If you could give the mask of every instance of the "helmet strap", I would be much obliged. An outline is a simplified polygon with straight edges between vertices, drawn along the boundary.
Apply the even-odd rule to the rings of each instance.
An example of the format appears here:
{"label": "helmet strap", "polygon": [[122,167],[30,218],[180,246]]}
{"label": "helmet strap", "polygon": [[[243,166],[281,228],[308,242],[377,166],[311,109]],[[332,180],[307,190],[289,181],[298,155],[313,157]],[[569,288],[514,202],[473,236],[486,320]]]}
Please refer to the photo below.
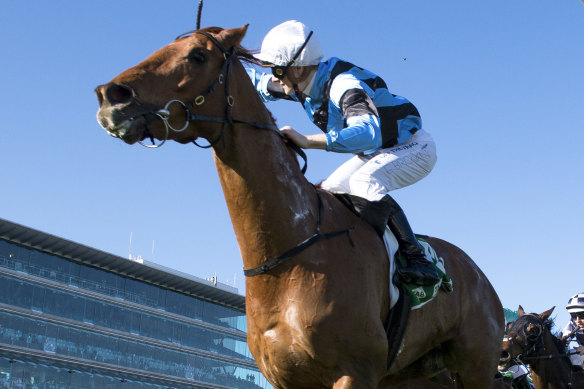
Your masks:
{"label": "helmet strap", "polygon": [[286,66],[287,68],[293,65],[304,49],[308,43],[310,39],[313,34],[313,31],[310,31],[310,32],[302,45],[298,50],[291,60]]}
{"label": "helmet strap", "polygon": [[306,97],[303,92],[299,90],[298,85],[299,84],[294,83],[293,86],[294,92],[300,103],[304,106],[304,105],[306,98]]}

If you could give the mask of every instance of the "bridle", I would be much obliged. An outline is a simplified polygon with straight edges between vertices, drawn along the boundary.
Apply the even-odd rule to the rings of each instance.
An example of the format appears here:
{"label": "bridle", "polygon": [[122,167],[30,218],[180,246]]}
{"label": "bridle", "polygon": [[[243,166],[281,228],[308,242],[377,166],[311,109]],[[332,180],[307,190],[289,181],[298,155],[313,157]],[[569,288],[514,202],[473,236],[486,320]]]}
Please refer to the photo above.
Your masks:
{"label": "bridle", "polygon": [[[165,137],[158,145],[154,144],[154,140],[146,126],[146,136],[152,140],[152,145],[145,144],[141,141],[138,142],[144,146],[150,148],[157,148],[162,146],[168,138],[170,131],[179,133],[187,129],[191,122],[200,121],[222,123],[221,129],[217,137],[211,141],[206,145],[201,145],[194,140],[191,142],[201,148],[209,148],[217,144],[222,138],[228,125],[239,124],[246,124],[257,128],[271,130],[277,133],[304,161],[304,165],[301,170],[303,174],[307,171],[307,157],[303,150],[295,144],[287,140],[287,139],[273,122],[268,123],[262,122],[252,122],[235,119],[232,115],[232,108],[235,102],[233,97],[230,93],[229,86],[230,71],[233,60],[236,56],[235,46],[228,49],[211,34],[205,31],[199,30],[194,30],[179,35],[175,40],[194,34],[200,34],[205,36],[217,46],[223,55],[224,61],[218,76],[216,80],[208,87],[206,91],[196,97],[187,103],[177,99],[169,100],[163,107],[153,113],[161,119],[165,127]],[[224,85],[226,100],[224,115],[222,117],[202,115],[193,113],[190,109],[196,106],[200,106],[206,102],[206,98],[214,92],[219,85]],[[186,117],[186,121],[183,127],[179,128],[175,128],[169,123],[170,115],[170,106],[174,104],[179,104],[184,109]]]}
{"label": "bridle", "polygon": [[[511,324],[508,335],[505,335],[505,339],[511,345],[518,345],[521,349],[523,351],[514,357],[523,363],[523,360],[533,358],[540,351],[543,346],[543,331],[545,323],[537,315],[531,314],[525,314]],[[531,324],[535,329],[535,333],[527,332]]]}
{"label": "bridle", "polygon": [[[568,358],[570,353],[548,353],[541,355],[538,354],[544,347],[544,328],[549,328],[549,322],[542,319],[537,315],[533,314],[525,314],[510,325],[508,332],[510,333],[505,335],[505,339],[512,346],[516,343],[523,351],[516,355],[509,355],[504,362],[508,363],[514,360],[521,364],[527,364],[531,361],[546,359],[563,358]],[[569,374],[568,389],[572,384],[572,369],[569,369]],[[535,328],[535,333],[528,333],[530,324],[534,326],[530,328]],[[518,336],[521,341],[516,340]]]}

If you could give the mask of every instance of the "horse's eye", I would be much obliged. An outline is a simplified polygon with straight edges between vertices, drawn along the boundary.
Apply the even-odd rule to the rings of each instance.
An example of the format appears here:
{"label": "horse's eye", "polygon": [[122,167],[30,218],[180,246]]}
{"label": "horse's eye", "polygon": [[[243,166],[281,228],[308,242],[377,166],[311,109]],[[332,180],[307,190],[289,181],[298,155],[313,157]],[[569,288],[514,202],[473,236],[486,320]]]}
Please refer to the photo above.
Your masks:
{"label": "horse's eye", "polygon": [[201,64],[206,62],[206,58],[204,54],[199,50],[194,50],[196,51],[191,52],[188,56],[189,61],[196,63]]}

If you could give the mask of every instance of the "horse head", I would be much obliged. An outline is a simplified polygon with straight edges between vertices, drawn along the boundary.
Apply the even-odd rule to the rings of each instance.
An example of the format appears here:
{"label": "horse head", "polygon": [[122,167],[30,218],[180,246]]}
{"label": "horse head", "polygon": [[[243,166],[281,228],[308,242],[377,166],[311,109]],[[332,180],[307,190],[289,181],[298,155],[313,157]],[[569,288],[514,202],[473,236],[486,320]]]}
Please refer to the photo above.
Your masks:
{"label": "horse head", "polygon": [[[240,28],[224,29],[213,27],[182,34],[172,42],[154,53],[137,65],[123,72],[106,84],[98,86],[95,90],[99,103],[97,118],[99,123],[110,135],[121,139],[128,144],[140,142],[146,138],[164,140],[171,139],[184,144],[200,137],[211,139],[220,132],[225,120],[226,108],[233,105],[233,97],[228,94],[228,80],[230,66],[237,54],[243,53],[251,60],[251,55],[239,47],[247,29],[247,25]],[[212,104],[203,104],[208,100],[222,99]],[[201,126],[201,121],[214,122]],[[197,115],[193,121],[192,109]]]}
{"label": "horse head", "polygon": [[516,321],[508,323],[506,329],[502,345],[502,350],[499,365],[500,369],[505,369],[514,363],[522,362],[522,359],[529,358],[537,355],[543,346],[543,335],[547,332],[549,333],[551,326],[551,322],[549,318],[555,307],[552,308],[540,314],[528,314],[524,312],[523,308],[519,305],[518,312],[519,317]]}

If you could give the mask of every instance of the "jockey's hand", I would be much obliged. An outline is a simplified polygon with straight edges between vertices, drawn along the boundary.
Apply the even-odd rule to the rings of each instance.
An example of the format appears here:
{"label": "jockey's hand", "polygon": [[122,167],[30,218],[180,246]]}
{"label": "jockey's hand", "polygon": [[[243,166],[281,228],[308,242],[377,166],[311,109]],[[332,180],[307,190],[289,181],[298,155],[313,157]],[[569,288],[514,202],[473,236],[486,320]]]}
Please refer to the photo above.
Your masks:
{"label": "jockey's hand", "polygon": [[285,126],[279,129],[286,137],[294,143],[301,148],[306,149],[326,149],[326,136],[323,134],[318,134],[306,136],[298,132],[289,126]]}
{"label": "jockey's hand", "polygon": [[285,126],[281,128],[280,129],[280,130],[287,139],[288,139],[298,146],[302,148],[308,148],[308,141],[307,137],[293,129],[291,126]]}

